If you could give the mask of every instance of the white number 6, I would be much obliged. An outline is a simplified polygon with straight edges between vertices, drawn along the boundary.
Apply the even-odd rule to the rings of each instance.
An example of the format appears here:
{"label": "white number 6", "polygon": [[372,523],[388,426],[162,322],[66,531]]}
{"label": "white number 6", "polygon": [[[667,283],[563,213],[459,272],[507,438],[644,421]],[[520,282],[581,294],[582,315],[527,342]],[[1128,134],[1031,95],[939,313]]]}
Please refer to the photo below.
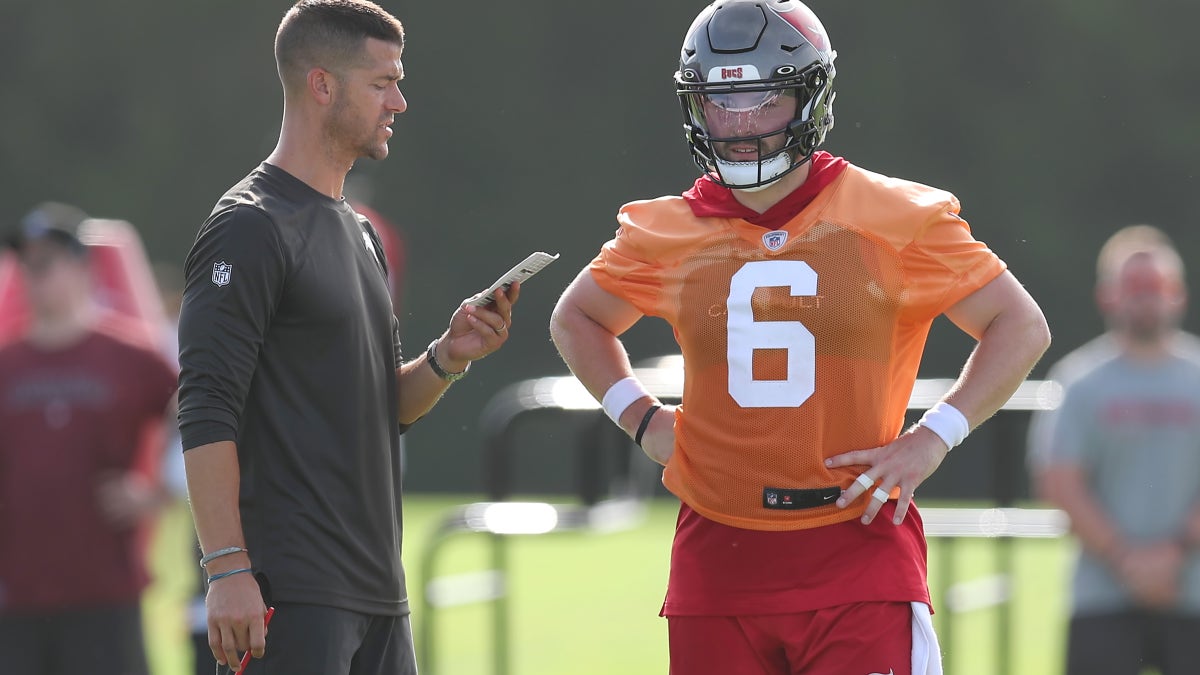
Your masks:
{"label": "white number 6", "polygon": [[[815,339],[812,333],[799,321],[754,321],[751,296],[757,288],[788,286],[792,296],[815,296],[817,292],[817,273],[803,261],[776,260],[747,263],[733,275],[727,302],[728,309],[727,336],[728,385],[730,395],[740,406],[748,408],[771,407],[797,407],[815,392]],[[783,380],[754,380],[752,366],[754,349],[787,349],[787,378]]]}

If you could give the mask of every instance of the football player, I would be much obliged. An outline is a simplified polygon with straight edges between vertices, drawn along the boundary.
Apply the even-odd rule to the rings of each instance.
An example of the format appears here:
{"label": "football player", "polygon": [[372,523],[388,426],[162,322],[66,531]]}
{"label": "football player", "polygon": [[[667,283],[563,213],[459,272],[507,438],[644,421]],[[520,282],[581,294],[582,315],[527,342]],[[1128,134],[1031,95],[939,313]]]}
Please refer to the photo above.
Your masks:
{"label": "football player", "polygon": [[[551,334],[565,362],[611,416],[664,469],[663,482],[681,501],[663,615],[667,617],[673,674],[766,675],[808,673],[919,675],[942,672],[930,618],[925,539],[913,494],[955,445],[1008,399],[1049,345],[1050,334],[1040,308],[991,250],[973,236],[950,192],[868,171],[819,149],[833,125],[835,54],[823,25],[808,7],[793,0],[718,0],[699,13],[686,34],[675,79],[688,147],[703,175],[684,194],[632,202],[620,208],[616,235],[566,289],[552,314]],[[646,315],[669,322],[683,353],[685,384],[680,407],[662,406],[635,377],[619,336]],[[942,314],[978,342],[953,387],[915,426],[902,428],[930,324]]]}

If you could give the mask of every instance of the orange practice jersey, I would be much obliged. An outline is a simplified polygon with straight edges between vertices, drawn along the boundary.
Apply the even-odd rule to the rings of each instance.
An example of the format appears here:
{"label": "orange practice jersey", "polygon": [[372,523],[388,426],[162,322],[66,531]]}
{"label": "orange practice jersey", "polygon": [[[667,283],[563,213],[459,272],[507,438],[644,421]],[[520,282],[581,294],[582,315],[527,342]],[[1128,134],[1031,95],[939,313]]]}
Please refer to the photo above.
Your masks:
{"label": "orange practice jersey", "polygon": [[1003,272],[1006,265],[971,234],[956,198],[948,192],[868,172],[852,165],[780,230],[768,230],[740,219],[696,217],[681,196],[634,202],[621,208],[617,234],[590,265],[599,286],[631,302],[644,314],[664,318],[673,328],[685,362],[685,387],[676,422],[676,449],[662,477],[667,488],[702,515],[730,526],[762,530],[789,530],[815,527],[858,517],[866,505],[842,510],[832,504],[804,510],[770,509],[764,505],[766,491],[848,487],[862,467],[827,469],[822,460],[838,453],[881,446],[899,435],[929,328],[938,315]]}

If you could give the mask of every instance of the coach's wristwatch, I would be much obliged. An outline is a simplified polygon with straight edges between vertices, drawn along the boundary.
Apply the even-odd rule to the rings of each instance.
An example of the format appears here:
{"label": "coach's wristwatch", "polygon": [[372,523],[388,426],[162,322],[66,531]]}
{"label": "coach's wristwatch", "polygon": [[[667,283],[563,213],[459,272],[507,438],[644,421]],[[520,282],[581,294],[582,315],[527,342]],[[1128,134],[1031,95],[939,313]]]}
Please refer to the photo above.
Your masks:
{"label": "coach's wristwatch", "polygon": [[428,345],[426,353],[427,361],[432,370],[442,379],[448,382],[452,383],[464,377],[469,370],[470,366],[470,361],[462,372],[449,372],[437,361],[435,350],[441,338],[436,338]]}

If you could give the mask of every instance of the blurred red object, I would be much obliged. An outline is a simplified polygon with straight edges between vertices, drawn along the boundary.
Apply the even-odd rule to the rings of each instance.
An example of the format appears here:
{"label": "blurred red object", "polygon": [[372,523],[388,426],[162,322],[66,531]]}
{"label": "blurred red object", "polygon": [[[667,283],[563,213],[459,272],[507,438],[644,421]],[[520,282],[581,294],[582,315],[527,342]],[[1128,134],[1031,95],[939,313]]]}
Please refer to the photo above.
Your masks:
{"label": "blurred red object", "polygon": [[28,308],[25,301],[25,293],[18,267],[16,255],[10,249],[0,249],[0,344],[7,342],[20,334],[28,323]]}
{"label": "blurred red object", "polygon": [[388,263],[389,273],[389,285],[396,315],[401,316],[399,307],[401,296],[401,280],[404,274],[405,264],[405,244],[404,239],[399,228],[374,209],[363,204],[355,202],[353,206],[357,212],[367,217],[379,236],[384,248],[384,255]]}

